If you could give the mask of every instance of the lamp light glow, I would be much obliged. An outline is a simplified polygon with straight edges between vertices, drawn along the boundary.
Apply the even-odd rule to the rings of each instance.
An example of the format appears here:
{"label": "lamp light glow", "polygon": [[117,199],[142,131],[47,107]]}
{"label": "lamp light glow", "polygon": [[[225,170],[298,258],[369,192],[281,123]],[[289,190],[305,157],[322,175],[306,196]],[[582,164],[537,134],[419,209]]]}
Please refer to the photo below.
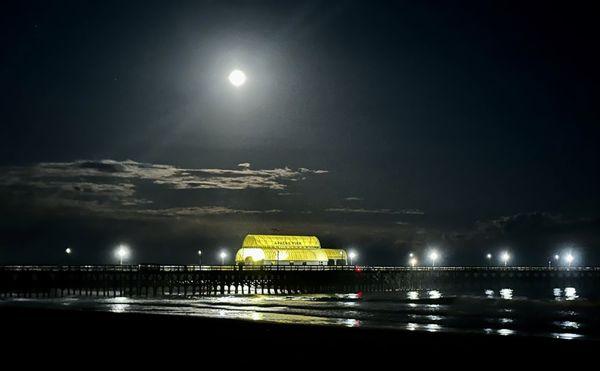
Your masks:
{"label": "lamp light glow", "polygon": [[348,253],[348,257],[350,258],[350,265],[353,265],[353,262],[356,257],[357,257],[357,253],[353,250]]}
{"label": "lamp light glow", "polygon": [[119,260],[120,265],[124,264],[123,263],[123,260],[129,257],[130,253],[129,248],[125,245],[122,244],[118,246],[115,252],[115,254]]}
{"label": "lamp light glow", "polygon": [[570,253],[569,252],[565,258],[566,262],[567,261],[569,267],[571,267],[572,263],[574,260],[574,256]]}
{"label": "lamp light glow", "polygon": [[435,267],[435,263],[436,261],[439,257],[439,255],[437,251],[434,250],[430,252],[429,257],[432,262],[432,267]]}
{"label": "lamp light glow", "polygon": [[509,261],[511,257],[509,253],[506,251],[504,251],[501,255],[501,259],[503,262],[505,267],[506,265],[507,267],[508,261]]}

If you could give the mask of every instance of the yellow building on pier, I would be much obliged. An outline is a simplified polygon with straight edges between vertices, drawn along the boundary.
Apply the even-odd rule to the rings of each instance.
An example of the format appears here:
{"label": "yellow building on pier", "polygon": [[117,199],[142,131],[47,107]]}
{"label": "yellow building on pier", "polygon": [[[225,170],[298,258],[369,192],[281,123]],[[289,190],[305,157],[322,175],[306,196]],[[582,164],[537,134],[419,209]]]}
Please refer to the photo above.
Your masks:
{"label": "yellow building on pier", "polygon": [[249,234],[244,239],[242,246],[236,254],[236,264],[241,265],[347,265],[347,252],[341,249],[323,249],[317,237],[313,236],[262,235]]}

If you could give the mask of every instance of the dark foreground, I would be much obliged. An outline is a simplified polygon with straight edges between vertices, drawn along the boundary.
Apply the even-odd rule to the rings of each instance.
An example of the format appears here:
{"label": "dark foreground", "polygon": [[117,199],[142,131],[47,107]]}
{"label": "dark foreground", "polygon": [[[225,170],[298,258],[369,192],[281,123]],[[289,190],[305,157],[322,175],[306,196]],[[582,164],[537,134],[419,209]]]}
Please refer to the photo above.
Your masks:
{"label": "dark foreground", "polygon": [[[11,341],[4,344],[20,352],[57,351],[61,354],[77,354],[82,351],[99,351],[113,357],[121,357],[137,348],[146,355],[155,351],[171,355],[184,354],[196,357],[231,353],[236,361],[250,360],[259,355],[278,358],[285,358],[295,352],[309,352],[313,358],[336,359],[354,358],[357,362],[375,356],[379,359],[394,359],[410,356],[454,355],[467,354],[471,357],[475,354],[488,354],[492,357],[527,355],[530,360],[533,355],[576,354],[600,350],[600,343],[594,341],[564,340],[538,337],[500,336],[442,333],[415,332],[394,330],[303,325],[286,325],[238,320],[128,313],[39,309],[7,306],[0,308],[0,323],[3,339]],[[295,354],[294,359],[303,354]]]}

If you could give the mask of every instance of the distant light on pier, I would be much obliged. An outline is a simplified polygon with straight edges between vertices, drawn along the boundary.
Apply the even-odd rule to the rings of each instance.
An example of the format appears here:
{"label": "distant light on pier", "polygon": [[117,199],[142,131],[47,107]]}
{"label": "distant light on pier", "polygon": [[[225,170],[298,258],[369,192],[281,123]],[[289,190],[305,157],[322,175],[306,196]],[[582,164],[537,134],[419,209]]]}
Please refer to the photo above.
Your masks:
{"label": "distant light on pier", "polygon": [[122,244],[118,246],[116,251],[115,254],[119,260],[120,265],[123,265],[123,260],[128,258],[130,254],[130,252],[129,248],[125,245]]}
{"label": "distant light on pier", "polygon": [[506,251],[501,254],[501,259],[503,262],[505,267],[506,265],[507,267],[508,261],[509,261],[511,257],[509,253]]}
{"label": "distant light on pier", "polygon": [[66,254],[69,255],[73,252],[72,251],[71,248],[66,248],[65,251]]}
{"label": "distant light on pier", "polygon": [[225,259],[227,256],[227,252],[225,251],[221,251],[219,255],[221,259],[221,265],[224,265]]}
{"label": "distant light on pier", "polygon": [[411,266],[412,267],[414,268],[415,267],[417,263],[417,259],[413,257],[409,260],[409,262]]}
{"label": "distant light on pier", "polygon": [[357,257],[357,253],[353,250],[351,250],[348,254],[348,256],[350,260],[350,265],[351,265],[355,264],[353,262],[356,257]]}
{"label": "distant light on pier", "polygon": [[573,260],[574,262],[574,257],[570,252],[565,258],[566,261],[569,267],[571,267]]}
{"label": "distant light on pier", "polygon": [[439,253],[435,250],[434,250],[430,252],[429,257],[432,262],[432,267],[435,267],[435,263],[436,261],[439,257]]}

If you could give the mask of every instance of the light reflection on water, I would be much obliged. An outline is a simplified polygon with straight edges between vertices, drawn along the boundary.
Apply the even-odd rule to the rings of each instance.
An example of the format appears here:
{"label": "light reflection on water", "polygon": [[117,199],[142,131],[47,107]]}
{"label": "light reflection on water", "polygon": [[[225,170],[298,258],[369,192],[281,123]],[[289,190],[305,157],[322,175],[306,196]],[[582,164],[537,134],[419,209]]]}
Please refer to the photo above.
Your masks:
{"label": "light reflection on water", "polygon": [[416,291],[410,291],[406,293],[408,294],[407,295],[408,299],[413,300],[418,300],[419,298],[419,293]]}
{"label": "light reflection on water", "polygon": [[503,336],[514,335],[515,333],[515,331],[511,329],[509,329],[503,328],[503,329],[496,330],[498,334]]}
{"label": "light reflection on water", "polygon": [[560,301],[565,300],[570,301],[575,300],[579,298],[576,288],[572,287],[565,287],[564,290],[560,288],[554,288],[553,291],[554,298],[556,301]]}
{"label": "light reflection on water", "polygon": [[565,296],[566,300],[576,300],[574,299],[580,298],[579,297],[575,288],[571,287],[567,287],[566,289],[565,287]]}
{"label": "light reflection on water", "polygon": [[440,299],[442,296],[441,292],[437,290],[430,290],[432,291],[428,291],[429,298],[432,299]]}
{"label": "light reflection on water", "polygon": [[511,300],[513,299],[513,290],[508,288],[505,288],[500,290],[500,296],[502,299]]}
{"label": "light reflection on water", "polygon": [[559,339],[570,340],[580,338],[583,336],[581,334],[571,333],[554,333],[552,334],[555,338]]}
{"label": "light reflection on water", "polygon": [[412,331],[439,332],[471,332],[503,336],[524,334],[550,337],[566,340],[585,338],[600,339],[600,304],[591,301],[574,287],[550,288],[544,293],[529,294],[524,288],[518,288],[519,296],[515,297],[512,287],[480,289],[471,293],[458,293],[440,290],[410,290],[389,294],[283,295],[238,295],[201,297],[190,299],[144,299],[123,297],[109,298],[16,299],[0,300],[0,304],[11,302],[21,305],[40,305],[88,309],[114,312],[149,313],[249,320],[288,324],[304,324],[355,327],[381,327]]}

